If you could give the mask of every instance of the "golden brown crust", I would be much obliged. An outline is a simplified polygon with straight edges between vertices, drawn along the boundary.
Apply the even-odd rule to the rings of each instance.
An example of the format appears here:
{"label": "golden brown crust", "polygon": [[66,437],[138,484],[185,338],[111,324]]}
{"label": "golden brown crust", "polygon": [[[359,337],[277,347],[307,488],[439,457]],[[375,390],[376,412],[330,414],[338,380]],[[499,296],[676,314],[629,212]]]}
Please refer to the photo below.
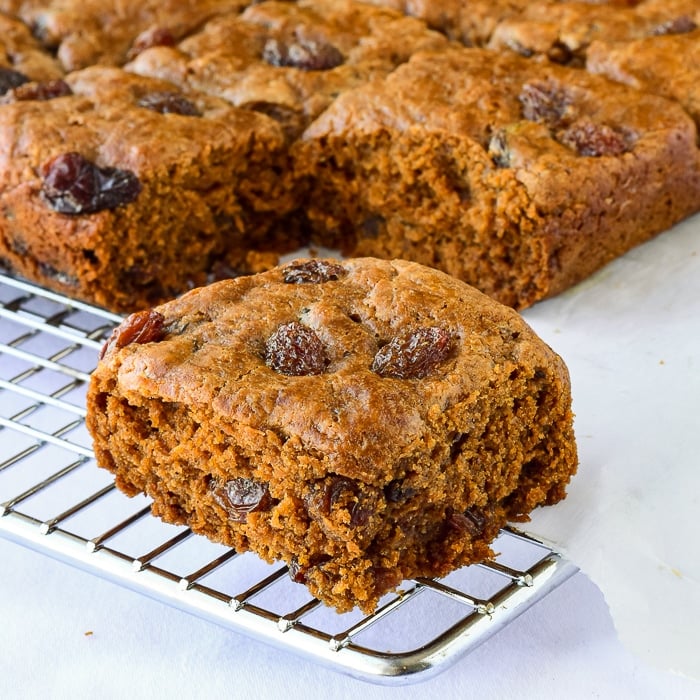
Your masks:
{"label": "golden brown crust", "polygon": [[694,124],[676,104],[610,84],[584,72],[536,62],[511,54],[497,54],[485,49],[457,49],[417,55],[386,78],[340,97],[306,132],[296,151],[300,172],[312,177],[308,213],[320,240],[335,240],[350,255],[409,258],[448,271],[507,304],[521,308],[572,285],[615,257],[698,209],[700,198]]}
{"label": "golden brown crust", "polygon": [[491,36],[487,46],[497,50],[511,50],[527,57],[542,56],[561,64],[583,65],[588,45],[597,38],[625,41],[641,37],[652,31],[656,22],[641,15],[631,8],[605,4],[592,4],[584,2],[538,2],[530,4],[521,12],[498,23]]}
{"label": "golden brown crust", "polygon": [[424,49],[439,49],[449,44],[443,36],[427,29],[423,23],[388,10],[346,0],[304,0],[300,2],[266,2],[253,5],[239,16],[227,15],[211,21],[200,31],[174,47],[162,47],[143,52],[126,68],[140,74],[164,78],[177,84],[220,96],[238,106],[247,106],[277,115],[284,121],[299,122],[296,133],[329,105],[336,96],[377,76],[385,75],[415,52]]}
{"label": "golden brown crust", "polygon": [[596,41],[588,48],[586,68],[590,72],[604,75],[611,79],[631,86],[645,92],[659,95],[672,99],[682,105],[699,126],[700,123],[700,29],[695,29],[687,33],[672,34],[648,37],[633,42],[618,42]]}
{"label": "golden brown crust", "polygon": [[[121,311],[148,306],[207,280],[270,268],[283,253],[312,241],[348,254],[410,259],[453,273],[507,304],[521,308],[566,289],[617,256],[700,208],[697,132],[677,107],[579,71],[589,47],[596,52],[589,69],[675,99],[697,120],[695,71],[677,64],[694,51],[699,0],[584,2],[381,0],[368,4],[345,0],[266,1],[212,0],[203,3],[0,0],[0,29],[8,66],[0,65],[0,120],[5,170],[0,176],[0,264],[67,294]],[[146,185],[137,203],[104,211],[47,212],[41,171],[50,158],[70,148],[105,168],[135,168]],[[189,101],[201,116],[145,114],[133,104],[153,90]],[[64,75],[65,83],[47,83],[64,72],[49,50],[57,51],[65,66],[128,61],[128,70],[96,66]],[[464,42],[490,45],[492,50],[463,48],[428,25]],[[532,56],[526,62],[512,48]]]}
{"label": "golden brown crust", "polygon": [[195,30],[208,19],[220,13],[239,11],[250,3],[245,0],[198,0],[194,2],[183,2],[179,0],[121,0],[117,3],[110,3],[103,0],[31,0],[27,2],[0,2],[0,11],[7,11],[19,17],[31,27],[44,46],[54,52],[66,71],[78,70],[95,64],[122,65],[150,43],[174,43]]}
{"label": "golden brown crust", "polygon": [[[359,259],[344,261],[299,261],[256,276],[218,283],[160,307],[144,339],[121,346],[114,339],[94,375],[88,397],[88,425],[93,434],[99,463],[115,472],[118,485],[128,493],[143,490],[154,499],[154,512],[169,521],[182,522],[218,541],[287,562],[319,598],[343,611],[354,605],[371,610],[381,595],[406,577],[439,575],[488,555],[488,544],[508,518],[523,519],[535,506],[558,501],[576,467],[568,373],[561,359],[536,337],[517,314],[445,274],[412,263]],[[296,323],[318,338],[325,363],[303,374],[280,370],[269,357],[271,338],[288,323]],[[317,264],[334,266],[331,276],[299,277],[296,272]],[[408,334],[416,341],[398,349],[394,339]],[[376,359],[390,347],[397,353],[383,364]],[[246,512],[243,493],[258,490]],[[135,319],[125,334],[133,340]],[[299,341],[296,354],[309,348]]]}
{"label": "golden brown crust", "polygon": [[[253,112],[233,109],[229,104],[203,95],[182,95],[170,84],[124,73],[121,69],[95,67],[68,77],[74,93],[46,101],[25,100],[0,108],[0,140],[12,146],[0,153],[0,199],[3,215],[0,219],[0,241],[4,265],[53,289],[120,311],[129,311],[162,301],[205,281],[213,263],[254,247],[276,219],[295,206],[295,191],[278,173],[286,171],[286,142],[281,130],[273,120]],[[67,212],[46,199],[47,167],[55,157],[76,152],[99,168],[114,168],[131,173],[138,180],[140,191],[135,199],[96,210]],[[165,113],[141,104],[142,99],[165,94],[183,99],[196,110],[195,114]]]}
{"label": "golden brown crust", "polygon": [[0,69],[6,68],[17,71],[25,76],[27,80],[40,81],[61,78],[64,72],[58,61],[53,58],[39,43],[32,35],[28,27],[21,22],[8,16],[0,14]]}

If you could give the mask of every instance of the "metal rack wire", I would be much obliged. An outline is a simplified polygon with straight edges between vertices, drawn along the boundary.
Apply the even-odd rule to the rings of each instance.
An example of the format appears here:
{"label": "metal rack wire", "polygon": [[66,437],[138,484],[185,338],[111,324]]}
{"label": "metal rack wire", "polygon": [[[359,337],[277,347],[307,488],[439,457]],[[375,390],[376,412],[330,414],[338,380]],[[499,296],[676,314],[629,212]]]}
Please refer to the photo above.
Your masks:
{"label": "metal rack wire", "polygon": [[116,490],[109,473],[96,467],[84,421],[84,392],[100,346],[120,317],[0,274],[0,535],[234,630],[365,680],[387,684],[403,684],[426,678],[448,667],[573,574],[577,569],[542,543],[515,530],[504,529],[493,548],[501,554],[493,561],[464,568],[443,579],[405,581],[400,592],[386,596],[371,616],[355,612],[339,615],[309,596],[307,589],[291,581],[283,564],[268,565],[250,553],[239,553],[192,534],[188,528],[166,525],[151,516],[146,498],[128,499]]}

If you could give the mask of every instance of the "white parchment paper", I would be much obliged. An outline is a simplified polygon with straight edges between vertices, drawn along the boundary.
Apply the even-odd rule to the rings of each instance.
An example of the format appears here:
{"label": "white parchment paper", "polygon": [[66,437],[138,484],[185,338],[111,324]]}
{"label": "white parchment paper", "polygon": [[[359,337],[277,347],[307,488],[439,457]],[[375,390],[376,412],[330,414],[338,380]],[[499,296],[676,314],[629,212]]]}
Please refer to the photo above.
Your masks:
{"label": "white parchment paper", "polygon": [[700,680],[700,216],[696,216],[644,246],[638,247],[574,289],[524,312],[525,319],[567,361],[571,374],[580,464],[566,500],[554,507],[538,510],[524,529],[556,545],[597,583],[605,596],[622,642],[653,665]]}

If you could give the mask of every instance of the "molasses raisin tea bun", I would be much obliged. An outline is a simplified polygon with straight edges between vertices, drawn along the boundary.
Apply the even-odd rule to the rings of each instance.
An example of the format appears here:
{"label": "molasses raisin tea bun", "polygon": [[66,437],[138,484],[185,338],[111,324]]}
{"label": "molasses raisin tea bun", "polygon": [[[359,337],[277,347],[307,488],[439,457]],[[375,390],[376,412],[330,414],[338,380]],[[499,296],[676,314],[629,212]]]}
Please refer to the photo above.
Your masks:
{"label": "molasses raisin tea bun", "polygon": [[303,259],[255,275],[218,282],[126,319],[106,342],[88,392],[88,421],[99,465],[115,473],[117,486],[128,494],[147,493],[155,515],[235,548],[254,551],[266,560],[285,560],[295,581],[305,583],[313,595],[340,611],[375,608],[381,596],[408,578],[441,575],[491,555],[490,544],[507,520],[523,520],[534,507],[559,502],[577,466],[569,378],[564,362],[513,311],[445,273],[412,262],[365,259]]}

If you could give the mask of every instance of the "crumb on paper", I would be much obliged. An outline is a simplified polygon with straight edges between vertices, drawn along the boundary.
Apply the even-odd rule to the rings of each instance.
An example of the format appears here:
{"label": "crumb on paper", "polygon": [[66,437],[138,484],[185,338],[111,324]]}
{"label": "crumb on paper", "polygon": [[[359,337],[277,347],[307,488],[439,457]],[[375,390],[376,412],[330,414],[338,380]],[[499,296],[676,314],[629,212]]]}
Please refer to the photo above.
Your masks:
{"label": "crumb on paper", "polygon": [[84,633],[84,636],[88,637],[93,636],[94,632],[91,630],[89,630]]}

